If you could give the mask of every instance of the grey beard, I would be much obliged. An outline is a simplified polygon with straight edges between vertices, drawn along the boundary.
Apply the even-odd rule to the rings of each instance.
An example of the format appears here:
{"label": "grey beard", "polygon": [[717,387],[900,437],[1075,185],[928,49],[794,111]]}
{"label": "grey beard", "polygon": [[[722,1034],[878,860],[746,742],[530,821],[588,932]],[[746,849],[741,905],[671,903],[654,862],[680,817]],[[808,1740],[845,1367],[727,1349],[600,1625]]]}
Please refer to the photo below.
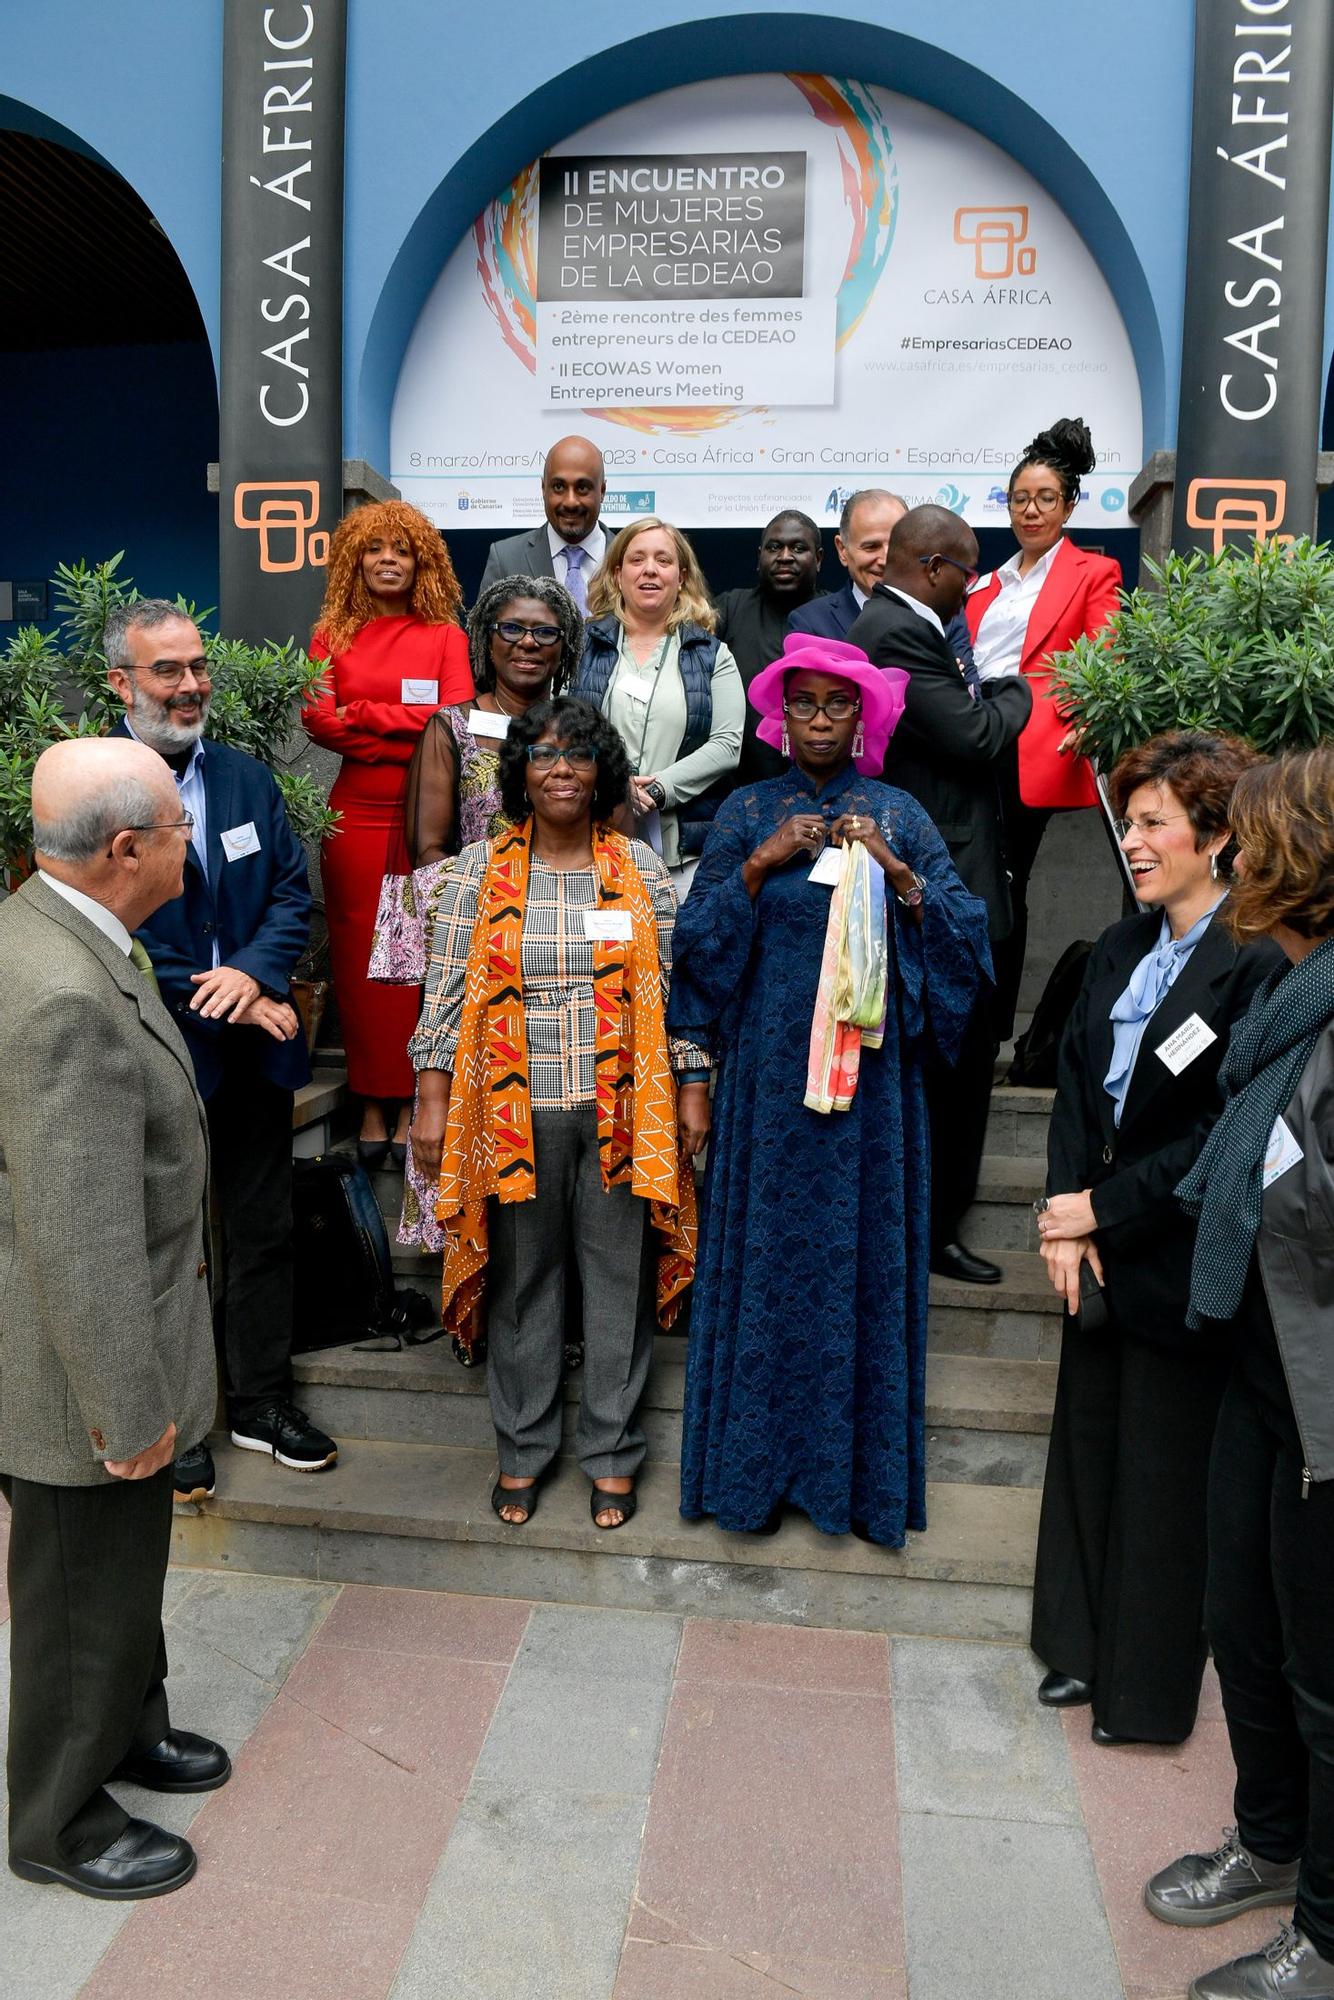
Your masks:
{"label": "grey beard", "polygon": [[205,697],[201,703],[200,721],[194,724],[182,724],[172,720],[172,712],[165,703],[156,704],[156,713],[150,711],[146,703],[140,699],[128,712],[131,727],[144,744],[161,755],[174,754],[189,748],[203,735],[211,702]]}

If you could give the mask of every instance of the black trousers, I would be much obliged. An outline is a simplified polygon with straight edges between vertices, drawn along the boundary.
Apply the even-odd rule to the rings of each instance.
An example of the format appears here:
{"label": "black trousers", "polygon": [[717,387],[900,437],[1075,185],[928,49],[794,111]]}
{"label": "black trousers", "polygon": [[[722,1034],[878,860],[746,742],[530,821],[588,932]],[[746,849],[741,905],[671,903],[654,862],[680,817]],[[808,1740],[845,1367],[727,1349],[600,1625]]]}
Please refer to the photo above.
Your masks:
{"label": "black trousers", "polygon": [[1010,874],[1013,923],[1009,936],[993,948],[996,979],[996,1022],[999,1040],[1008,1040],[1012,1034],[1026,951],[1028,928],[1027,889],[1042,839],[1054,809],[1030,807],[1022,802],[1019,789],[1017,744],[1010,746],[996,765],[1003,820],[1006,862]]}
{"label": "black trousers", "polygon": [[213,1184],[221,1225],[222,1251],[221,1283],[215,1285],[215,1318],[229,1422],[246,1419],[264,1402],[290,1396],[293,1279],[292,1166],[292,1094],[239,1067],[230,1068],[207,1103]]}
{"label": "black trousers", "polygon": [[1280,1368],[1272,1372],[1272,1391],[1241,1363],[1224,1396],[1212,1458],[1209,1494],[1210,1555],[1206,1615],[1237,1774],[1234,1806],[1241,1840],[1263,1858],[1280,1862],[1302,1856],[1294,1919],[1323,1957],[1334,1962],[1334,1480],[1312,1485],[1302,1499],[1303,1453]]}
{"label": "black trousers", "polygon": [[974,1200],[985,1139],[997,1048],[994,992],[986,986],[980,993],[954,1066],[935,1060],[926,1073],[926,1087],[931,1149],[931,1241],[933,1250],[957,1240],[962,1219]]}
{"label": "black trousers", "polygon": [[168,1670],[160,1616],[172,1521],[172,1474],[169,1466],[150,1479],[95,1487],[58,1487],[2,1476],[0,1486],[12,1510],[8,1565],[11,1612],[11,1683],[8,1737],[9,1841],[11,1855],[45,1864],[80,1863],[105,1850],[123,1830],[130,1816],[102,1787],[128,1753],[158,1744],[169,1728],[164,1681]]}
{"label": "black trousers", "polygon": [[1155,1345],[1113,1327],[1084,1335],[1067,1318],[1040,1519],[1032,1627],[1032,1648],[1050,1669],[1094,1683],[1094,1719],[1109,1732],[1151,1742],[1177,1742],[1193,1730],[1205,1660],[1206,1502],[1210,1449],[1229,1359]]}

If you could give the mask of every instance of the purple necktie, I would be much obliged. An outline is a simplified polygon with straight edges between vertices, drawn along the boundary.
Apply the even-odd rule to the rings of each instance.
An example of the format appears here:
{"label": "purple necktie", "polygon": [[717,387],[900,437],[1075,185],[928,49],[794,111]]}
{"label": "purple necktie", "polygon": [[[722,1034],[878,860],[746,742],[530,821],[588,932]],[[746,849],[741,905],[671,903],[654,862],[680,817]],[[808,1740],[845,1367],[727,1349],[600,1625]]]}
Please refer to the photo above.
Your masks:
{"label": "purple necktie", "polygon": [[587,550],[579,545],[568,545],[564,551],[566,563],[565,585],[576,605],[581,617],[587,616],[587,601],[586,584],[581,570],[587,556]]}

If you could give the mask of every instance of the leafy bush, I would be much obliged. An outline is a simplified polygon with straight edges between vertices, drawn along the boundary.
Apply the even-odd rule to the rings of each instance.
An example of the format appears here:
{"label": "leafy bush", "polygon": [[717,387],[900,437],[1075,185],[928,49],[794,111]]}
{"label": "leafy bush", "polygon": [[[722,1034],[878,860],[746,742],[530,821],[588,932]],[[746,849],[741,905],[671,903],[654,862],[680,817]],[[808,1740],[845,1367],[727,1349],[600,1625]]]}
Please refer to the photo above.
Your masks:
{"label": "leafy bush", "polygon": [[1304,538],[1286,547],[1272,542],[1216,554],[1169,555],[1163,565],[1147,564],[1158,588],[1124,592],[1121,610],[1102,633],[1052,657],[1053,685],[1062,706],[1082,730],[1084,748],[1107,771],[1121,754],[1159,732],[1185,727],[1224,731],[1243,737],[1267,755],[1334,737],[1334,551]]}
{"label": "leafy bush", "polygon": [[[54,579],[59,635],[46,634],[33,627],[20,627],[0,653],[0,861],[11,878],[23,875],[30,862],[32,835],[29,796],[33,764],[49,743],[73,736],[106,734],[119,717],[122,707],[108,686],[100,639],[110,608],[140,595],[130,579],[118,576],[123,551],[104,563],[59,565]],[[273,770],[298,839],[314,843],[337,825],[320,788],[309,775],[288,768],[305,744],[296,731],[295,712],[328,670],[295,645],[255,647],[208,632],[206,622],[212,614],[178,598],[180,612],[200,628],[214,683],[207,737],[253,755]]]}

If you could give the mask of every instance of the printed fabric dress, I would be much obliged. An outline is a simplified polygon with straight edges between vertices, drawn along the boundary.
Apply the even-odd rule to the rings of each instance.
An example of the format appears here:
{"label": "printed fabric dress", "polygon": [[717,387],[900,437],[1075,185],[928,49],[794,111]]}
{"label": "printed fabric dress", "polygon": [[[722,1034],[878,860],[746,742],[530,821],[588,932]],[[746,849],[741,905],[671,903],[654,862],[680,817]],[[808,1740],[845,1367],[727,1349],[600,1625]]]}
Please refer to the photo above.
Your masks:
{"label": "printed fabric dress", "polygon": [[[825,1533],[863,1528],[874,1542],[901,1548],[907,1530],[925,1527],[924,1405],[929,1235],[929,1143],[921,1062],[933,1047],[952,1062],[981,981],[991,976],[985,905],[963,888],[933,823],[910,795],[848,770],[819,789],[794,766],[785,776],[743,789],[724,802],[710,830],[691,893],[678,914],[669,1028],[711,1047],[717,1080],[686,1371],[681,1511],[689,1519],[712,1514],[726,1530],[757,1530],[783,1501],[798,1507]],[[770,875],[753,901],[740,878],[743,861],[793,813],[873,815],[890,845],[926,882],[921,926],[894,900],[889,912],[890,992],[883,1046],[863,1050],[857,1091],[848,1111],[824,1115],[804,1107],[811,1026],[832,890],[811,882],[805,857]]]}

